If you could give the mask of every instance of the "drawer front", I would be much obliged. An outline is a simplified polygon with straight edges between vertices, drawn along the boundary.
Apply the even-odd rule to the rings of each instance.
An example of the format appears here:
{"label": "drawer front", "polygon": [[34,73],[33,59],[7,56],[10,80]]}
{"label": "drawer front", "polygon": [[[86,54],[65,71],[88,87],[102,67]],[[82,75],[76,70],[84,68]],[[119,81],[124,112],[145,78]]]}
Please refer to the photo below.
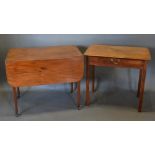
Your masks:
{"label": "drawer front", "polygon": [[50,60],[30,61],[22,62],[10,63],[6,64],[6,71],[8,83],[12,86],[16,87],[19,86],[33,86],[50,84],[57,83],[76,82],[81,80],[82,79],[84,70],[83,57],[77,57],[77,58],[62,60]]}
{"label": "drawer front", "polygon": [[110,58],[94,57],[89,57],[89,64],[92,65],[100,66],[119,67],[126,67],[139,68],[143,66],[144,62],[145,61],[139,60],[124,59],[116,58]]}

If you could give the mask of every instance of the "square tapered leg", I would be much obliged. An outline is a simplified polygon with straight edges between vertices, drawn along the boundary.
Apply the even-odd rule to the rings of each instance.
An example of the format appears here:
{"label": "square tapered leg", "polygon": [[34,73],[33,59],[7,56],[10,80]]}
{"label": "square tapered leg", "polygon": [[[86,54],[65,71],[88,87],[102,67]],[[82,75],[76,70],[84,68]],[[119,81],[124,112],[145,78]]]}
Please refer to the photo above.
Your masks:
{"label": "square tapered leg", "polygon": [[89,60],[87,56],[86,58],[86,106],[89,106],[90,102],[90,99],[89,88],[90,74],[90,69]]}
{"label": "square tapered leg", "polygon": [[15,115],[18,116],[19,115],[18,111],[19,113],[18,108],[17,94],[17,88],[13,87],[12,86],[13,93],[14,103],[15,111]]}
{"label": "square tapered leg", "polygon": [[140,82],[139,87],[139,95],[138,93],[139,99],[138,112],[141,112],[142,111],[142,107],[144,92],[145,85],[146,73],[146,64],[144,64],[144,66],[141,71],[141,76],[140,80],[139,84]]}
{"label": "square tapered leg", "polygon": [[81,91],[80,82],[81,81],[77,82],[77,105],[79,111],[80,109],[80,105],[81,95]]}

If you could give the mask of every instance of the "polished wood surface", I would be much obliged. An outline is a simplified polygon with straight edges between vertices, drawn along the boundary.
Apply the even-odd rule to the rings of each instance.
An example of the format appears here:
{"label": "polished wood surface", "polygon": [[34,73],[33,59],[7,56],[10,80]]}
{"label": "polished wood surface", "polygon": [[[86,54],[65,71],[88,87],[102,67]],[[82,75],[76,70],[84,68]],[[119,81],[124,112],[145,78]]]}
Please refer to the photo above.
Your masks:
{"label": "polished wood surface", "polygon": [[[138,111],[140,112],[142,111],[142,107],[144,91],[145,82],[146,72],[148,60],[152,59],[149,51],[147,48],[143,48],[127,47],[127,52],[123,53],[123,49],[126,49],[123,47],[117,46],[105,46],[91,45],[87,50],[85,54],[86,58],[86,105],[89,106],[90,104],[89,84],[90,80],[90,70],[92,66],[92,92],[94,92],[95,88],[94,89],[95,85],[94,83],[95,81],[95,66],[114,67],[118,67],[135,68],[140,70],[138,86],[137,97],[139,98]],[[133,54],[127,54],[131,52]],[[138,51],[135,50],[137,49]],[[140,50],[141,48],[141,52]]]}
{"label": "polished wood surface", "polygon": [[77,57],[82,55],[78,48],[74,46],[53,46],[51,47],[32,48],[15,48],[9,49],[8,54],[6,59],[6,63],[21,61],[25,61],[46,60],[51,60],[64,59],[68,58]]}
{"label": "polished wood surface", "polygon": [[84,55],[87,56],[97,56],[102,57],[119,58],[134,59],[145,60],[150,60],[151,58],[151,56],[148,48],[138,47],[119,46],[100,45],[91,45],[87,50]]}
{"label": "polished wood surface", "polygon": [[95,92],[95,66],[92,66],[92,92]]}
{"label": "polished wood surface", "polygon": [[99,66],[114,67],[121,67],[136,68],[143,67],[144,60],[127,59],[119,58],[108,58],[100,57],[96,57],[92,56],[94,57],[89,56],[89,64],[92,65]]}
{"label": "polished wood surface", "polygon": [[51,84],[62,83],[71,83],[71,92],[73,92],[73,83],[76,82],[78,87],[77,92],[77,104],[78,110],[80,107],[80,80],[82,79],[84,72],[84,60],[83,56],[78,48],[74,46],[56,46],[58,47],[36,48],[14,48],[9,50],[5,63],[6,63],[6,73],[8,82],[11,86],[13,89],[14,100],[16,116],[18,113],[18,109],[17,96],[20,97],[20,92],[19,87],[28,86],[34,86]]}
{"label": "polished wood surface", "polygon": [[[83,56],[80,51],[75,47],[69,46],[65,47],[64,46],[60,47],[42,48],[39,51],[38,48],[22,49],[10,49],[6,60],[6,69],[7,79],[9,84],[14,87],[23,86],[28,86],[43,85],[56,83],[75,82],[76,82],[82,79],[84,70],[84,65]],[[58,51],[58,54],[55,53]],[[45,53],[44,51],[45,48]],[[69,52],[66,51],[68,50]]]}
{"label": "polished wood surface", "polygon": [[13,96],[14,100],[15,114],[17,117],[19,113],[17,112],[19,112],[18,108],[17,95],[17,89],[14,87],[12,87]]}
{"label": "polished wood surface", "polygon": [[143,68],[139,70],[141,70],[141,74],[140,72],[141,76],[140,74],[141,78],[138,80],[140,80],[139,84],[140,82],[140,86],[138,88],[139,95],[138,93],[139,101],[138,108],[138,112],[141,112],[142,110],[143,99],[144,93],[145,84],[146,72],[147,66],[147,62],[145,62]]}
{"label": "polished wood surface", "polygon": [[80,111],[80,105],[81,95],[81,91],[80,82],[81,81],[77,82],[77,107]]}
{"label": "polished wood surface", "polygon": [[90,104],[90,96],[89,92],[90,88],[89,90],[90,75],[90,67],[89,62],[89,58],[87,55],[86,60],[86,106],[89,106]]}

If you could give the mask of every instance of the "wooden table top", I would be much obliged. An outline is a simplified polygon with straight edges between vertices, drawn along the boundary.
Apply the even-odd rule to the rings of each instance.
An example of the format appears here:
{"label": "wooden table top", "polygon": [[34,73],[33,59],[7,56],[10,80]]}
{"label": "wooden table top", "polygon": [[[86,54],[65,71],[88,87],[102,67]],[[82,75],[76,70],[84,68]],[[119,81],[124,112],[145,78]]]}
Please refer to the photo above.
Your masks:
{"label": "wooden table top", "polygon": [[53,46],[53,47],[29,48],[13,48],[9,50],[6,60],[6,64],[8,62],[25,61],[42,60],[60,59],[64,59],[76,57],[81,56],[82,54],[78,48],[74,46]]}
{"label": "wooden table top", "polygon": [[84,64],[83,55],[80,51],[76,46],[53,46],[55,47],[35,48],[14,48],[9,50],[6,60],[6,72],[8,83],[13,87],[29,86],[33,86],[49,84],[78,82],[82,79],[84,71]]}
{"label": "wooden table top", "polygon": [[151,58],[151,56],[148,48],[138,47],[119,46],[102,45],[91,45],[86,51],[84,55],[87,56],[93,56],[104,57],[121,58],[131,59],[146,60],[150,60]]}

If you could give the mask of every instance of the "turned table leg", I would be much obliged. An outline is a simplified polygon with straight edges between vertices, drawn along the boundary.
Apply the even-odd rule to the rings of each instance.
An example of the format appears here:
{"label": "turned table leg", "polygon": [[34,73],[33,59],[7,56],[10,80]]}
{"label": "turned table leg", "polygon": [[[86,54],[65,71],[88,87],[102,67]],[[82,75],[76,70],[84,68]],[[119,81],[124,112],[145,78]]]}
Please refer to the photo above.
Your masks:
{"label": "turned table leg", "polygon": [[96,91],[95,90],[95,66],[92,66],[92,92]]}
{"label": "turned table leg", "polygon": [[77,82],[77,106],[79,111],[80,109],[80,103],[81,96],[81,92],[80,88],[81,90],[80,86],[80,82],[81,81]]}
{"label": "turned table leg", "polygon": [[90,66],[88,61],[88,57],[86,57],[86,106],[89,106],[90,102],[90,96],[89,91],[89,87],[90,73]]}
{"label": "turned table leg", "polygon": [[139,94],[139,99],[138,112],[141,112],[142,110],[142,105],[144,93],[145,82],[146,74],[146,62],[141,70],[141,75],[139,87],[139,92],[138,96]]}
{"label": "turned table leg", "polygon": [[17,90],[16,92],[17,88],[14,87],[12,88],[13,92],[14,103],[15,111],[15,115],[18,116],[18,108],[17,95]]}

